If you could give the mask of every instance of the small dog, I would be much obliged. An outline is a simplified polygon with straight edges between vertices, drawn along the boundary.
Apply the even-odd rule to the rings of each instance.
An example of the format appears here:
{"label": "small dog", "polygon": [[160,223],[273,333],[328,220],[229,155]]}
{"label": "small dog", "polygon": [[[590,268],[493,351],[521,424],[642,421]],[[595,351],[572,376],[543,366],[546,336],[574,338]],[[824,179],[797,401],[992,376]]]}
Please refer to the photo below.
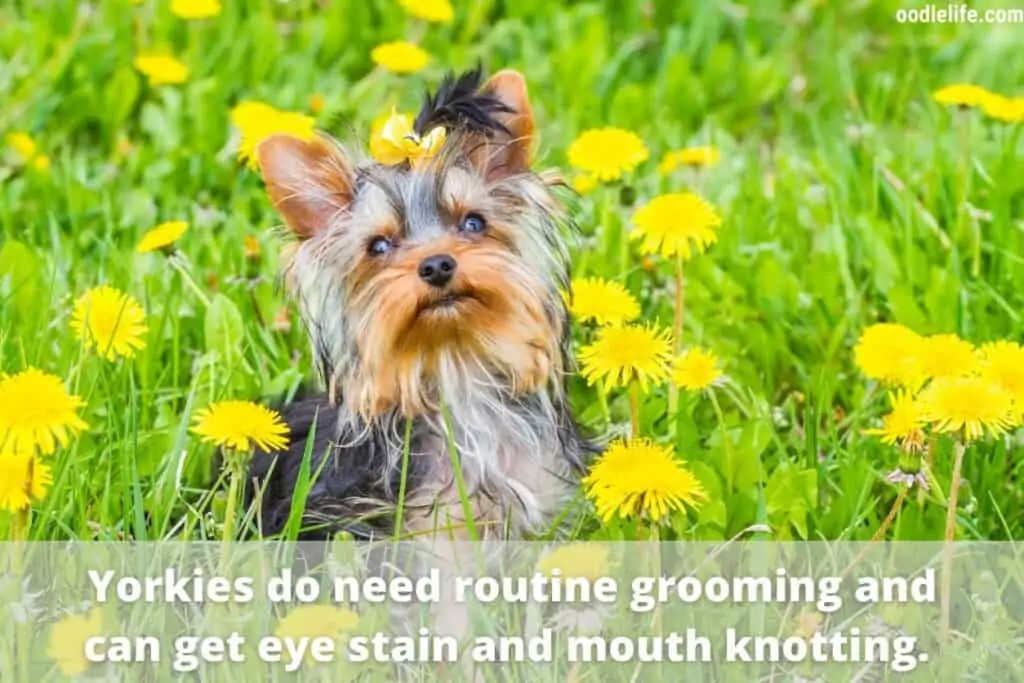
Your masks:
{"label": "small dog", "polygon": [[310,141],[274,135],[257,150],[269,197],[299,242],[284,275],[290,293],[298,302],[327,394],[299,400],[284,410],[292,435],[287,453],[257,453],[250,470],[249,498],[259,506],[262,535],[279,533],[287,521],[311,430],[316,422],[309,466],[313,482],[302,514],[306,538],[346,529],[362,537],[393,534],[401,488],[406,488],[401,535],[451,533],[455,539],[468,537],[467,507],[481,538],[518,538],[547,529],[569,503],[577,474],[594,449],[579,431],[565,396],[564,376],[570,357],[569,323],[562,293],[569,288],[567,243],[573,232],[553,189],[560,184],[556,176],[531,171],[535,126],[524,77],[514,71],[502,71],[483,84],[479,67],[457,77],[449,73],[435,95],[428,94],[413,126],[419,136],[443,126],[445,143],[430,158],[388,166],[368,160],[357,163],[334,139],[320,135]]}

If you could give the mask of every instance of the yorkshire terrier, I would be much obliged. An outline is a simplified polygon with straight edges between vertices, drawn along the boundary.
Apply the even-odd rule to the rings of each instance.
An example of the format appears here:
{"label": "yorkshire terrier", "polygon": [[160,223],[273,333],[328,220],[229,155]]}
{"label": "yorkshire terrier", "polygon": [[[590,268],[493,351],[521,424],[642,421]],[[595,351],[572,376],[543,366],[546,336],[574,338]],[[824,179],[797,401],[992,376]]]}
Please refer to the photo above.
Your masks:
{"label": "yorkshire terrier", "polygon": [[594,449],[578,428],[565,394],[565,374],[569,360],[569,322],[562,293],[569,288],[567,245],[574,231],[556,194],[558,175],[532,171],[535,124],[523,75],[506,69],[483,83],[480,69],[448,75],[436,93],[427,95],[408,139],[444,139],[429,157],[389,164],[356,159],[335,140],[323,134],[309,140],[273,135],[257,149],[268,196],[298,241],[283,277],[301,312],[327,393],[295,401],[283,411],[292,433],[288,452],[257,453],[250,470],[248,498],[258,506],[261,535],[278,534],[288,521],[305,454],[310,452],[310,488],[303,507],[304,537],[326,536],[344,528],[362,538],[393,534],[401,490],[405,492],[400,535],[449,533],[468,539],[467,511],[482,538],[522,538],[548,529],[570,503],[577,474]]}

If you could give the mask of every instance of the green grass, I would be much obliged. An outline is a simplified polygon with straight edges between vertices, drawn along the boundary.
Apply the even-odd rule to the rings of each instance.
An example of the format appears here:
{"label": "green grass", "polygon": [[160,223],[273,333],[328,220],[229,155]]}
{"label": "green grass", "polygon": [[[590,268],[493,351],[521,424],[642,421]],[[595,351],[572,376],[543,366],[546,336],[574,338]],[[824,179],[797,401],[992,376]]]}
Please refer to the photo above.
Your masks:
{"label": "green grass", "polygon": [[[562,2],[551,0],[457,2],[457,19],[450,26],[416,26],[392,1],[233,0],[216,20],[185,24],[155,0],[134,8],[128,0],[14,2],[0,7],[0,134],[27,130],[51,159],[50,173],[26,172],[8,159],[0,165],[0,370],[11,374],[30,364],[58,375],[84,400],[90,429],[54,458],[54,486],[32,511],[31,539],[217,538],[225,485],[211,471],[212,450],[187,432],[193,410],[219,398],[281,399],[314,375],[304,335],[295,318],[286,332],[269,325],[285,302],[275,283],[278,251],[286,242],[257,175],[235,161],[228,113],[243,98],[305,112],[314,92],[327,100],[318,124],[339,136],[366,139],[370,121],[393,105],[409,111],[449,67],[518,68],[527,76],[541,133],[540,164],[565,168],[565,148],[584,129],[614,124],[638,132],[653,152],[632,183],[640,204],[663,191],[695,189],[717,205],[724,219],[716,246],[687,264],[685,343],[708,346],[722,358],[731,382],[710,398],[684,395],[677,426],[666,425],[666,391],[647,394],[640,415],[644,434],[668,435],[712,495],[700,512],[675,518],[663,538],[727,539],[757,524],[769,524],[772,537],[870,539],[898,493],[883,477],[896,466],[897,453],[862,432],[885,410],[885,392],[864,380],[852,365],[852,345],[863,327],[881,319],[901,322],[922,333],[954,332],[975,343],[1024,337],[1024,167],[1020,129],[934,105],[930,91],[949,82],[971,81],[1006,94],[1024,94],[1024,26],[898,25],[893,16],[907,2]],[[586,244],[577,254],[575,274],[619,278],[643,301],[644,319],[672,325],[672,264],[655,261],[649,270],[623,240],[629,214],[612,188],[573,202]],[[969,448],[958,528],[964,538],[1001,539],[1024,533],[1024,492],[1019,433]],[[134,294],[147,312],[147,347],[131,361],[110,363],[84,351],[68,327],[73,299],[101,282]],[[945,520],[944,494],[911,494],[888,535],[901,539],[941,539]],[[434,60],[424,73],[402,77],[372,71],[368,53],[379,41],[417,35]],[[623,433],[630,419],[625,391],[608,396],[609,425],[595,390],[574,378],[571,399],[584,422],[598,432]],[[193,70],[186,85],[150,89],[131,66],[136,50],[167,46]],[[654,167],[664,151],[708,142],[721,148],[722,162],[704,172],[660,177]],[[139,237],[160,221],[181,218],[192,224],[180,243],[180,271],[161,256],[134,254]],[[644,535],[633,524],[582,517],[574,528],[577,537],[615,539]],[[942,442],[934,454],[936,482],[949,488],[952,446]],[[242,240],[258,238],[263,256],[247,262]],[[11,517],[0,513],[0,539],[7,535]]]}

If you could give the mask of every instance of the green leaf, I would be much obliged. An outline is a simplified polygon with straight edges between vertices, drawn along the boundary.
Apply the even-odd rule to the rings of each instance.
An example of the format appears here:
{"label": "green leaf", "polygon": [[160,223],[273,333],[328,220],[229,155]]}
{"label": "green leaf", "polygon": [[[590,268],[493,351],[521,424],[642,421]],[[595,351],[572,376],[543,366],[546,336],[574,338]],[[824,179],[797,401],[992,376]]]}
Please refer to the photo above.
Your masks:
{"label": "green leaf", "polygon": [[233,365],[240,356],[243,341],[245,336],[243,318],[235,304],[223,294],[217,294],[212,300],[206,312],[204,320],[204,330],[206,349],[214,353],[226,364]]}
{"label": "green leaf", "polygon": [[0,250],[0,291],[5,299],[10,298],[19,314],[40,307],[37,298],[41,284],[41,269],[40,258],[26,245],[15,240],[7,240]]}
{"label": "green leaf", "polygon": [[104,97],[106,117],[105,122],[112,130],[119,130],[133,111],[140,89],[139,78],[133,69],[127,66],[123,66],[113,74],[108,82],[104,91]]}

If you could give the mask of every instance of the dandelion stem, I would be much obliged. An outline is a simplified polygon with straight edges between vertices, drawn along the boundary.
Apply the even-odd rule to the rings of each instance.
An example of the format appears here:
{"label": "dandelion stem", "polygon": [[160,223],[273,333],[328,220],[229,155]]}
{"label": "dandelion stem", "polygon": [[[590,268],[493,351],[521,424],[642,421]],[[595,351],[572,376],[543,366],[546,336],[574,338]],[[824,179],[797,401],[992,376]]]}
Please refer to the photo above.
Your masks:
{"label": "dandelion stem", "polygon": [[887,516],[873,536],[871,540],[849,564],[840,575],[845,578],[864,558],[870,551],[875,543],[882,540],[890,527],[895,520],[910,489],[910,486],[904,486],[900,490],[896,499]]}
{"label": "dandelion stem", "polygon": [[966,446],[963,441],[958,441],[956,445],[953,471],[948,499],[947,514],[945,533],[945,543],[942,570],[941,611],[941,643],[948,643],[950,632],[950,617],[953,547],[952,543],[955,535],[956,527],[956,517],[963,462]]}
{"label": "dandelion stem", "polygon": [[452,469],[463,511],[464,521],[467,526],[467,531],[472,541],[479,541],[479,536],[468,495],[461,463],[461,459],[458,453],[454,437],[454,429],[450,414],[446,404],[442,400],[441,410],[445,426],[447,443]]}
{"label": "dandelion stem", "polygon": [[734,468],[732,464],[732,456],[730,446],[730,438],[725,424],[724,415],[719,403],[714,389],[710,387],[707,391],[721,431],[723,453],[728,464],[726,468],[726,478],[727,490],[732,490],[732,484]]}
{"label": "dandelion stem", "polygon": [[406,423],[404,436],[398,498],[396,509],[395,520],[394,534],[396,541],[399,539],[402,527],[407,483],[409,461],[411,446],[411,438],[412,418],[406,418]]}
{"label": "dandelion stem", "polygon": [[167,259],[170,264],[181,276],[184,283],[188,286],[207,309],[210,305],[210,300],[202,290],[198,286],[181,262],[175,256]]}
{"label": "dandelion stem", "polygon": [[[660,541],[660,530],[657,522],[652,520],[650,524],[651,562],[651,574],[656,580],[660,580],[662,573],[662,563]],[[655,636],[661,636],[663,632],[663,622],[661,609],[661,605],[655,605],[654,612],[652,618],[652,631]],[[663,672],[660,662],[656,666],[656,680],[663,680]]]}
{"label": "dandelion stem", "polygon": [[[11,554],[11,559],[13,574],[19,586],[25,586],[23,577],[24,569],[24,557],[27,550],[24,544],[28,537],[30,523],[29,508],[11,513],[9,530],[11,540],[15,541]],[[16,645],[18,680],[22,683],[29,683],[29,667],[31,651],[30,640],[32,636],[30,622],[18,624],[15,635]]]}
{"label": "dandelion stem", "polygon": [[225,510],[225,515],[222,539],[223,543],[222,547],[221,562],[222,568],[226,563],[230,544],[234,537],[234,530],[240,493],[240,483],[243,479],[248,458],[247,453],[235,452],[226,453],[228,469],[229,483],[228,498]]}
{"label": "dandelion stem", "polygon": [[630,423],[631,428],[630,435],[631,439],[637,439],[640,435],[640,388],[638,383],[635,381],[631,383],[629,391]]}
{"label": "dandelion stem", "polygon": [[[675,260],[675,281],[673,331],[673,339],[675,355],[678,356],[682,352],[684,319],[684,291],[685,286],[682,255],[677,254]],[[675,435],[678,410],[680,401],[680,388],[670,383],[668,400],[669,434]]]}
{"label": "dandelion stem", "polygon": [[903,486],[899,491],[898,495],[886,517],[883,521],[879,528],[872,537],[872,542],[876,542],[882,540],[889,529],[895,520],[901,508],[909,490],[909,486]]}
{"label": "dandelion stem", "polygon": [[684,321],[685,285],[682,256],[677,253],[675,264],[675,285],[674,318],[673,332],[676,352],[678,353],[682,350],[683,328]]}

